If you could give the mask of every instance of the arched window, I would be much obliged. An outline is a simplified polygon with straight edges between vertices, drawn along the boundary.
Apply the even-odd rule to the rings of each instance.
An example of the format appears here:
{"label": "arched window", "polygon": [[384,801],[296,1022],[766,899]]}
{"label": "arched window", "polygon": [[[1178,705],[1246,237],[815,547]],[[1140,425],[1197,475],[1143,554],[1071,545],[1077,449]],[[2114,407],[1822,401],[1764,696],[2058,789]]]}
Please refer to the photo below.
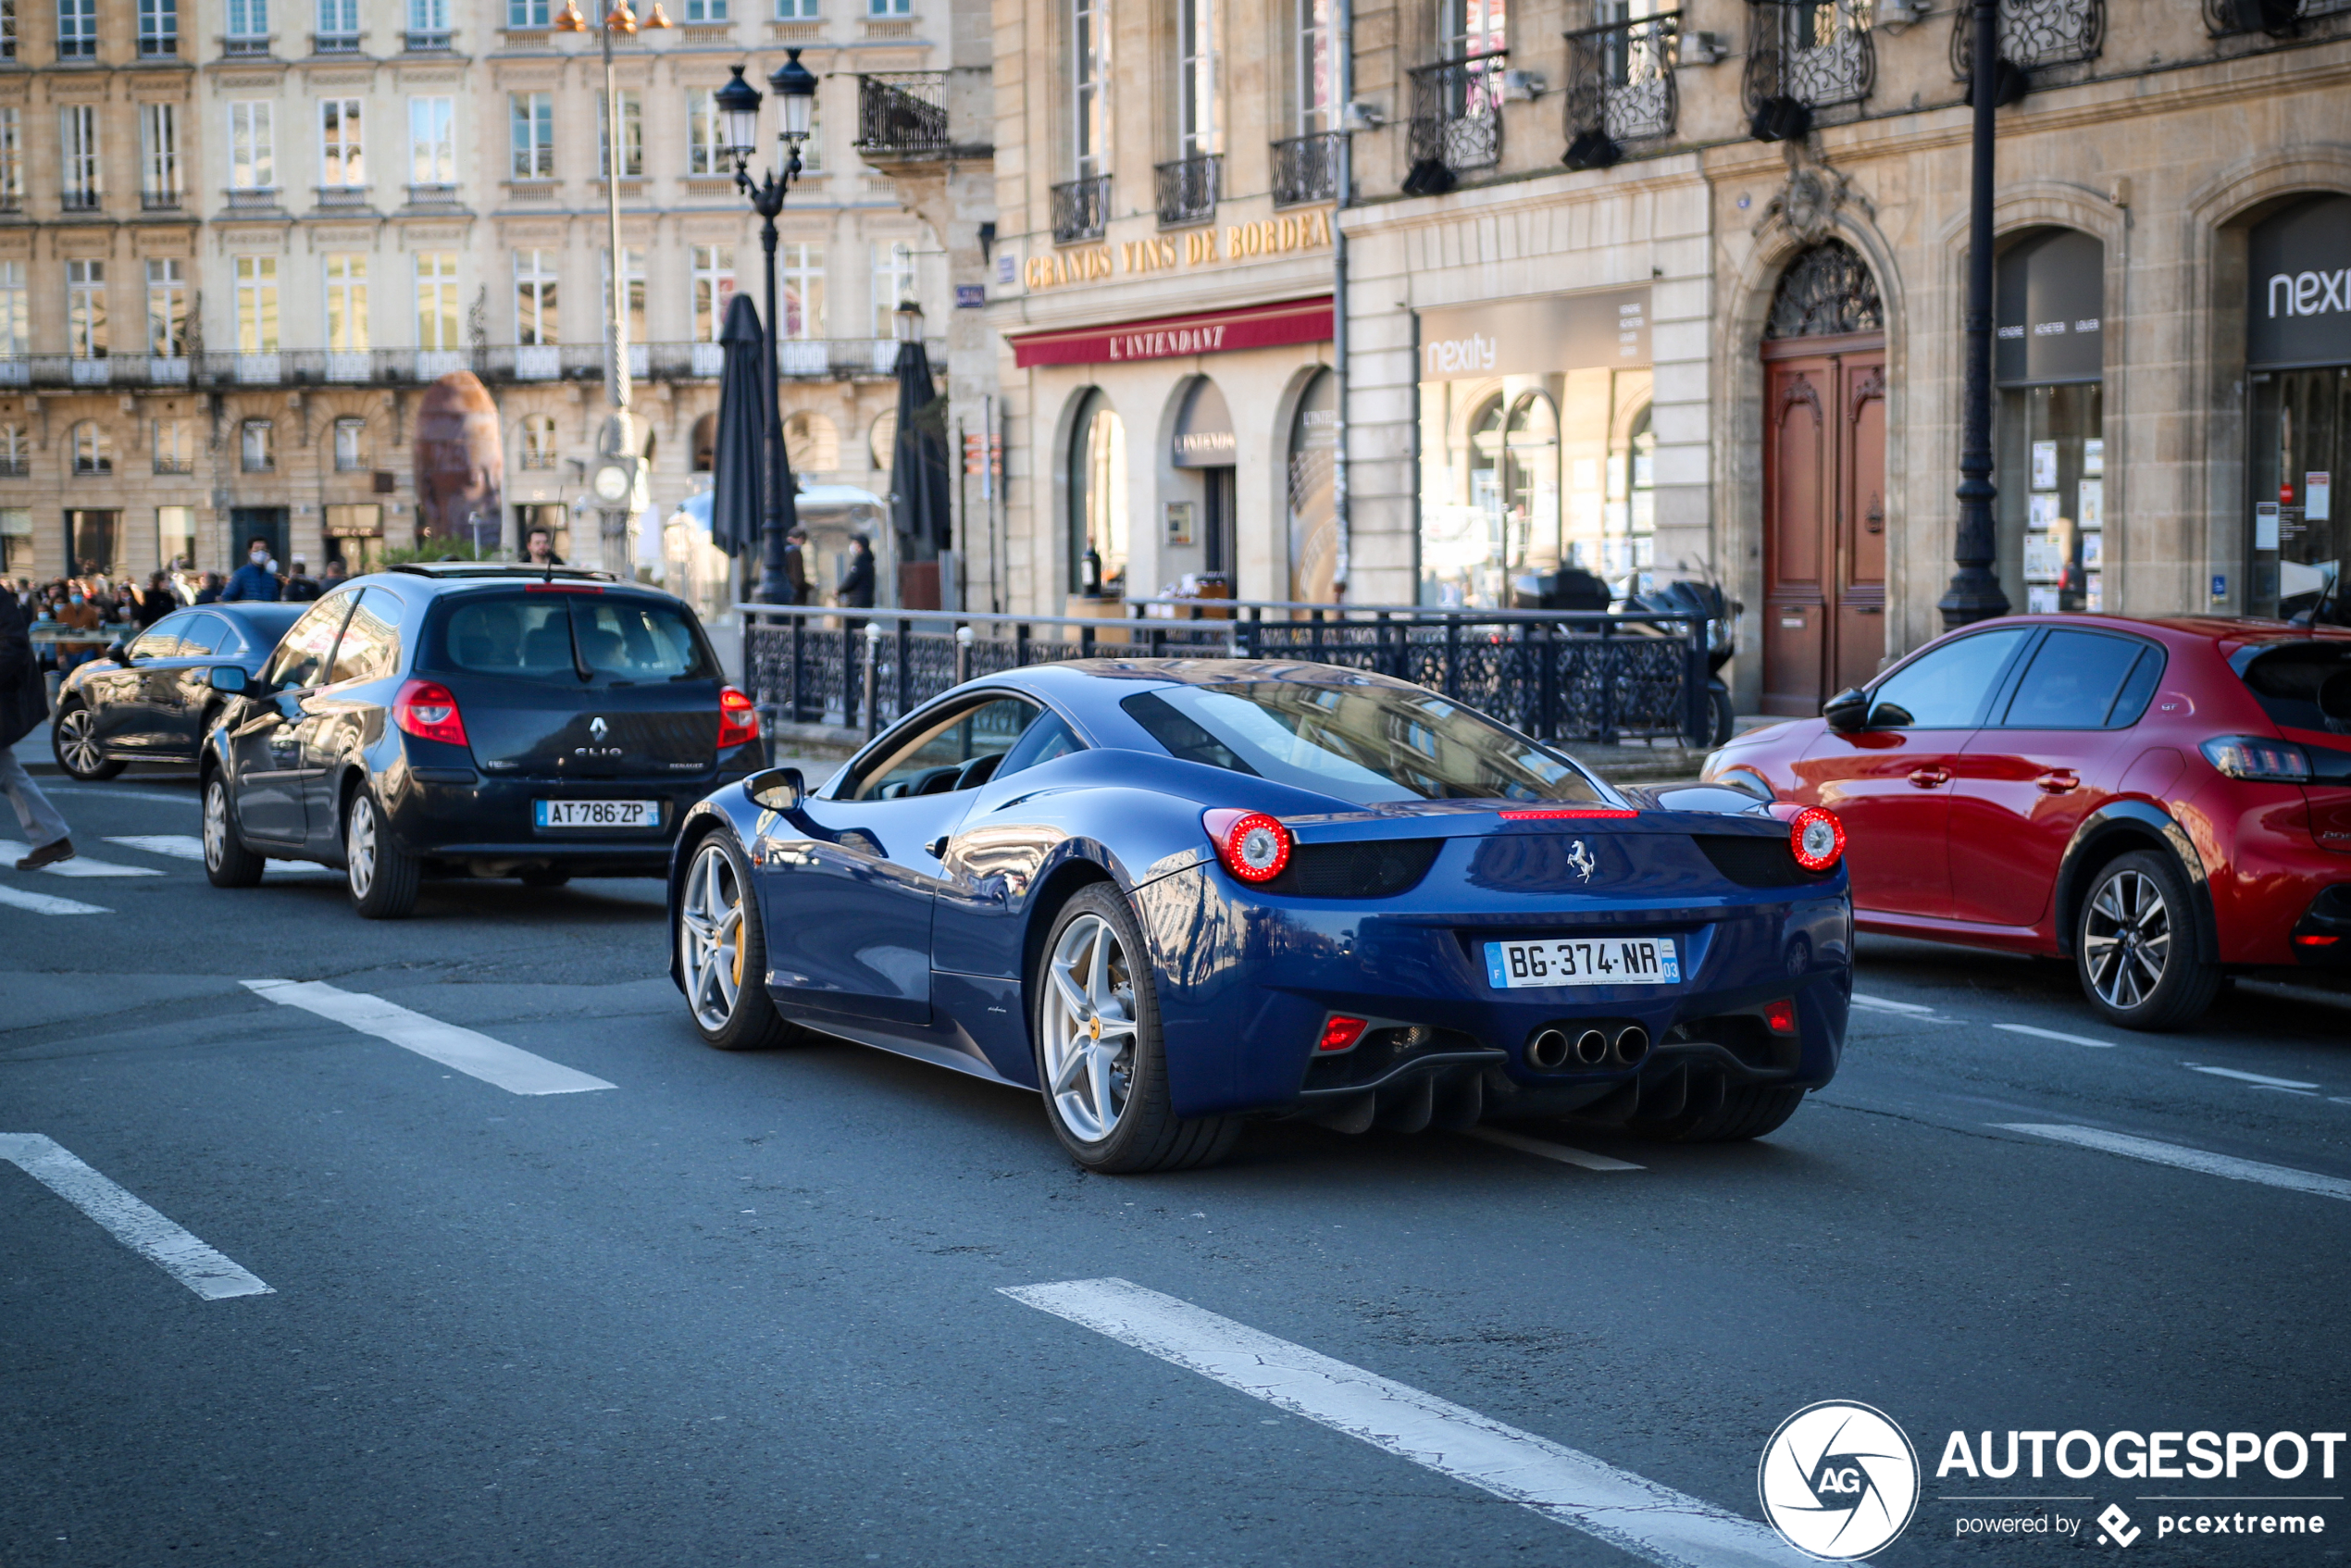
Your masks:
{"label": "arched window", "polygon": [[710,473],[715,466],[715,445],[717,422],[715,413],[706,413],[696,419],[690,430],[691,471],[698,473]]}
{"label": "arched window", "polygon": [[1884,315],[1878,291],[1865,261],[1844,241],[1830,239],[1811,247],[1793,260],[1781,278],[1762,336],[1774,339],[1883,331]]}
{"label": "arched window", "polygon": [[1128,553],[1126,445],[1122,422],[1101,391],[1089,391],[1073,425],[1069,455],[1069,579],[1074,592],[1109,597],[1124,596]]}
{"label": "arched window", "polygon": [[520,425],[521,442],[520,467],[527,469],[553,469],[556,461],[556,423],[550,416],[535,414],[524,416]]}
{"label": "arched window", "polygon": [[1287,470],[1287,511],[1289,558],[1289,598],[1300,602],[1331,602],[1334,598],[1337,533],[1334,475],[1337,442],[1336,378],[1329,369],[1317,371],[1300,400],[1289,435]]}
{"label": "arched window", "polygon": [[334,469],[340,472],[358,471],[367,467],[366,419],[355,416],[336,418],[332,431]]}
{"label": "arched window", "polygon": [[110,438],[105,428],[95,421],[86,420],[74,425],[71,434],[72,470],[76,476],[111,475],[115,470]]}

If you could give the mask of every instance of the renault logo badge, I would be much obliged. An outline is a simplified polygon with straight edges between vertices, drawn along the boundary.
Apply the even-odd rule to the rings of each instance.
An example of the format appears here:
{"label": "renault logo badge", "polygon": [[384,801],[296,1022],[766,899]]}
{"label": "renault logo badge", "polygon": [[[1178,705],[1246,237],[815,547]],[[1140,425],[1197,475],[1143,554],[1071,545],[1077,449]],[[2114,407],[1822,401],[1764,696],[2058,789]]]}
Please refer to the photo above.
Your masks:
{"label": "renault logo badge", "polygon": [[589,728],[591,739],[600,742],[604,740],[608,732],[608,727],[604,718],[600,716],[591,718]]}

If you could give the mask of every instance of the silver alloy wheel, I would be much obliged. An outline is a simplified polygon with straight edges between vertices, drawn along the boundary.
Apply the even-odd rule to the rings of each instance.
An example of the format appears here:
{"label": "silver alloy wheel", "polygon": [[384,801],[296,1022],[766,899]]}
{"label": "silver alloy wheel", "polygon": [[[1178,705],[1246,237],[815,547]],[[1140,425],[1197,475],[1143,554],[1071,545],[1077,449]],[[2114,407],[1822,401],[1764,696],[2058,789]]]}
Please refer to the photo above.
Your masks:
{"label": "silver alloy wheel", "polygon": [[355,794],[348,815],[345,847],[350,890],[355,899],[364,901],[370,891],[376,874],[378,827],[370,798],[363,791]]}
{"label": "silver alloy wheel", "polygon": [[67,710],[56,720],[58,752],[69,769],[77,774],[89,774],[105,765],[106,759],[94,735],[94,716],[87,707],[76,706]]}
{"label": "silver alloy wheel", "polygon": [[1062,933],[1048,965],[1051,988],[1044,1001],[1042,1037],[1047,1089],[1066,1129],[1081,1142],[1100,1142],[1114,1131],[1127,1105],[1133,1084],[1138,1034],[1131,971],[1115,930],[1101,917],[1088,914],[1075,919]]}
{"label": "silver alloy wheel", "polygon": [[724,1028],[733,1015],[742,981],[743,955],[741,944],[744,892],[732,860],[720,843],[714,841],[701,847],[682,890],[677,939],[690,1007],[698,1024],[709,1032]]}
{"label": "silver alloy wheel", "polygon": [[209,871],[218,871],[222,865],[229,843],[230,828],[225,783],[216,777],[207,785],[204,798],[202,826],[205,864]]}
{"label": "silver alloy wheel", "polygon": [[2161,890],[2153,878],[2137,870],[2122,870],[2105,882],[2093,902],[2084,927],[2084,959],[2090,984],[2099,998],[2120,1011],[2140,1006],[2161,983],[2167,968],[2171,929],[2169,909]]}

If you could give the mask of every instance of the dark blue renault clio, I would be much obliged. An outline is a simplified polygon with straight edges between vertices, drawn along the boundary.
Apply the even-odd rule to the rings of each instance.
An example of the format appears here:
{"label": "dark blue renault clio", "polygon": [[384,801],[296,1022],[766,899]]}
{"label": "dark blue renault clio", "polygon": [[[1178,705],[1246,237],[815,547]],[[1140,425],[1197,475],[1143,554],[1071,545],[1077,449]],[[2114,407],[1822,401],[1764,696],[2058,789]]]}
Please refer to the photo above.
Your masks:
{"label": "dark blue renault clio", "polygon": [[205,867],[216,887],[254,887],[270,858],[311,860],[345,869],[354,907],[371,919],[407,915],[425,875],[516,876],[531,886],[555,886],[574,876],[660,876],[687,807],[762,762],[757,717],[750,699],[728,684],[694,613],[672,595],[595,572],[454,563],[404,566],[357,579],[308,608],[256,675],[225,665],[210,671],[212,690],[227,699],[199,756]]}

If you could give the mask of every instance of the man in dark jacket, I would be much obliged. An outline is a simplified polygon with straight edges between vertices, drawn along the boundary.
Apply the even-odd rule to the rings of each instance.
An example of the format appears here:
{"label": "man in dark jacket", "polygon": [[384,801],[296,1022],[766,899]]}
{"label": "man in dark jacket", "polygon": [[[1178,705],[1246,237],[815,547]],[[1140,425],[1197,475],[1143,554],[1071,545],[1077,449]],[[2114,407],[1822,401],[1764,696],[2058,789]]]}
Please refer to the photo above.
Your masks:
{"label": "man in dark jacket", "polygon": [[307,602],[316,600],[321,596],[321,585],[309,576],[305,557],[297,555],[292,558],[292,569],[283,586],[284,599],[290,602]]}
{"label": "man in dark jacket", "polygon": [[870,608],[875,603],[876,582],[875,559],[870,542],[864,535],[857,535],[852,539],[852,551],[848,566],[837,593],[837,604],[843,607]]}
{"label": "man in dark jacket", "polygon": [[786,535],[784,574],[791,595],[790,604],[806,604],[811,602],[811,583],[806,567],[806,547],[807,538],[804,529],[794,528]]}
{"label": "man in dark jacket", "polygon": [[249,541],[249,558],[247,564],[239,567],[230,576],[219,597],[224,602],[279,602],[282,597],[280,583],[269,567],[269,546],[267,539],[256,537]]}
{"label": "man in dark jacket", "polygon": [[32,870],[74,857],[69,837],[67,823],[16,758],[12,747],[47,718],[46,687],[31,647],[26,616],[11,594],[0,593],[0,793],[5,793],[14,808],[31,852],[15,862],[18,870]]}

